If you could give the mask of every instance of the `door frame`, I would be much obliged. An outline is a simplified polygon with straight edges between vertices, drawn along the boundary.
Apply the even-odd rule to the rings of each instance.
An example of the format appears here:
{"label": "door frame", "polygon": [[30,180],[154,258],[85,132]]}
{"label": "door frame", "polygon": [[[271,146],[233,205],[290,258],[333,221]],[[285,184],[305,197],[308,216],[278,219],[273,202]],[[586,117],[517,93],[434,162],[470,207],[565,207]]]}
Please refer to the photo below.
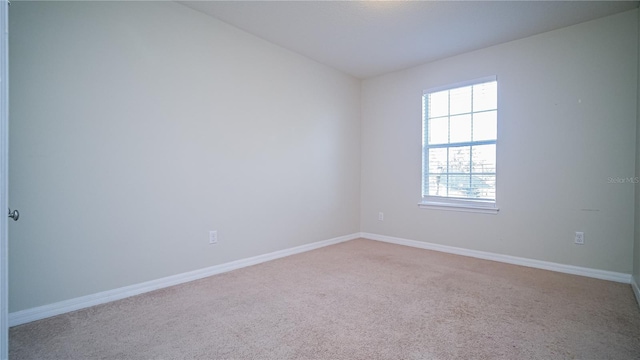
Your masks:
{"label": "door frame", "polygon": [[8,118],[9,114],[8,109],[9,102],[8,73],[8,0],[0,0],[0,103],[0,359],[8,359],[8,241],[8,164],[9,160],[8,155],[9,148],[8,145],[9,133]]}

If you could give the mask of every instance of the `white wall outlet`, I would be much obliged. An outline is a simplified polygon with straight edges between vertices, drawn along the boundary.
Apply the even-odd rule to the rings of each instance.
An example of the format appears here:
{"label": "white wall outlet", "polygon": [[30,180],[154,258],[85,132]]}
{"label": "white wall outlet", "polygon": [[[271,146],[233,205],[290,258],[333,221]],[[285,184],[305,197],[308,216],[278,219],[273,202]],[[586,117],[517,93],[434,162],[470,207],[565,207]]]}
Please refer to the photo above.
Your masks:
{"label": "white wall outlet", "polygon": [[217,244],[218,242],[218,238],[217,231],[213,230],[211,231],[209,231],[209,243],[212,244]]}
{"label": "white wall outlet", "polygon": [[379,212],[378,216],[378,220],[381,221],[385,220],[384,219],[384,214],[383,212]]}
{"label": "white wall outlet", "polygon": [[574,241],[575,244],[583,245],[584,243],[584,233],[582,232],[575,232],[575,236]]}

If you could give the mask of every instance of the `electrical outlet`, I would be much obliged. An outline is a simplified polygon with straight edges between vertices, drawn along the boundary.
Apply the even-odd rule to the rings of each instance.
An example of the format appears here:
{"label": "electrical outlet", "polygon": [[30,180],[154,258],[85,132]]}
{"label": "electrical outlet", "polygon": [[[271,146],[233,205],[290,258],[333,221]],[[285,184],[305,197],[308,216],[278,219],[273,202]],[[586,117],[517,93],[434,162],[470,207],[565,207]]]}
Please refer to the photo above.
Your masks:
{"label": "electrical outlet", "polygon": [[385,220],[384,219],[384,214],[383,212],[379,212],[378,216],[378,220],[381,221]]}
{"label": "electrical outlet", "polygon": [[218,238],[217,231],[213,230],[211,231],[209,231],[209,243],[212,244],[217,244],[218,242]]}
{"label": "electrical outlet", "polygon": [[583,245],[584,243],[584,233],[582,232],[575,232],[575,236],[574,241],[575,244]]}

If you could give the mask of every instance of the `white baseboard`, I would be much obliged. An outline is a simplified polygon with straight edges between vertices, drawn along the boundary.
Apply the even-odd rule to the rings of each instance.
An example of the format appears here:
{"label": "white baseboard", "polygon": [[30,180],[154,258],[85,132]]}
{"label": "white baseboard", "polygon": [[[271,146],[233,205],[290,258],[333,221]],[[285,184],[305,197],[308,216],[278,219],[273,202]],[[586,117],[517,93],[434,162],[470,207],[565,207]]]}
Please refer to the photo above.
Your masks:
{"label": "white baseboard", "polygon": [[640,306],[640,288],[637,282],[637,280],[633,275],[631,278],[631,284],[633,291],[635,295],[636,300],[639,306]]}
{"label": "white baseboard", "polygon": [[[418,248],[443,252],[483,259],[523,266],[542,269],[571,274],[630,284],[632,279],[630,274],[587,268],[544,261],[506,255],[467,249],[431,243],[400,238],[368,233],[360,233],[362,238],[402,245]],[[638,296],[638,291],[636,286],[636,296]]]}
{"label": "white baseboard", "polygon": [[80,297],[42,306],[10,313],[8,318],[9,326],[15,326],[77,310],[113,301],[172,286],[200,279],[214,275],[300,253],[343,242],[361,237],[359,233],[352,234],[299,246],[222,264],[198,270],[188,272],[150,281]]}
{"label": "white baseboard", "polygon": [[640,289],[636,280],[629,274],[593,269],[492,253],[412,240],[369,233],[356,233],[256,256],[210,267],[124,287],[33,308],[10,313],[8,318],[9,326],[14,326],[117,300],[191,281],[296,254],[359,238],[363,238],[390,243],[460,255],[530,267],[589,277],[631,284],[637,300],[640,306]]}

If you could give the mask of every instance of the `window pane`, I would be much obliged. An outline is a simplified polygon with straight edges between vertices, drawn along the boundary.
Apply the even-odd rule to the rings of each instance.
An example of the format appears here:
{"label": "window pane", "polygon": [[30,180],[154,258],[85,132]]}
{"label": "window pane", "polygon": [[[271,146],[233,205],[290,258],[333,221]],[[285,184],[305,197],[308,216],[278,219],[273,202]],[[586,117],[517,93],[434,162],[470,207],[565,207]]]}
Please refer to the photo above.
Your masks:
{"label": "window pane", "polygon": [[449,111],[449,91],[443,91],[434,93],[428,95],[428,118],[444,116],[448,115]]}
{"label": "window pane", "polygon": [[487,111],[489,112],[475,113],[473,115],[473,141],[492,140],[497,139],[497,111]]}
{"label": "window pane", "polygon": [[470,149],[469,145],[464,147],[453,147],[449,148],[449,173],[470,173]]}
{"label": "window pane", "polygon": [[424,195],[458,198],[495,200],[496,167],[497,115],[497,81],[491,81],[483,83],[455,88],[423,95],[423,160],[424,164],[423,175],[423,191]]}
{"label": "window pane", "polygon": [[469,86],[450,90],[450,115],[460,114],[465,113],[470,113],[471,109],[472,87]]}
{"label": "window pane", "polygon": [[444,144],[448,142],[448,120],[447,116],[442,118],[429,119],[428,124],[428,144]]}
{"label": "window pane", "polygon": [[493,110],[497,108],[497,82],[496,81],[475,85],[473,87],[473,111]]}
{"label": "window pane", "polygon": [[431,175],[427,178],[429,179],[428,184],[428,195],[435,196],[447,196],[446,185],[447,175]]}
{"label": "window pane", "polygon": [[481,175],[483,176],[473,175],[471,181],[472,187],[471,192],[474,198],[495,200],[495,175]]}
{"label": "window pane", "polygon": [[496,144],[491,144],[489,145],[485,145],[473,146],[472,153],[472,172],[477,173],[496,173]]}
{"label": "window pane", "polygon": [[450,143],[467,142],[471,141],[471,114],[452,116],[450,119]]}
{"label": "window pane", "polygon": [[468,175],[448,175],[448,196],[453,197],[468,197],[471,191],[470,176]]}
{"label": "window pane", "polygon": [[428,160],[429,164],[428,167],[428,171],[430,175],[436,175],[447,172],[447,148],[437,148],[435,149],[429,149],[429,156]]}

